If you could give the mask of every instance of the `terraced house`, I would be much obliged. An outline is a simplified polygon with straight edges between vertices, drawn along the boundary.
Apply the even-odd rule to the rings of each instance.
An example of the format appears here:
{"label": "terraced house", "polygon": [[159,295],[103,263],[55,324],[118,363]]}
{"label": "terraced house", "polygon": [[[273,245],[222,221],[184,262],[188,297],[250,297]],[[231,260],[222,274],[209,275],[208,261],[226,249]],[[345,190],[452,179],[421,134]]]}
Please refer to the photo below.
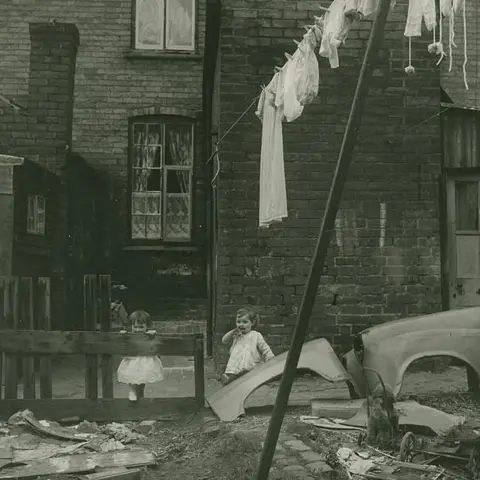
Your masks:
{"label": "terraced house", "polygon": [[[111,273],[115,281],[127,286],[126,308],[147,308],[163,331],[207,331],[209,349],[221,364],[225,356],[218,340],[232,322],[237,308],[256,304],[262,317],[261,329],[277,353],[287,347],[294,326],[371,24],[367,19],[353,28],[340,51],[340,69],[331,69],[326,58],[319,58],[320,82],[319,96],[295,122],[283,124],[288,218],[268,229],[258,229],[258,191],[262,126],[255,114],[255,99],[284,60],[320,11],[318,2],[265,0],[19,0],[0,6],[0,143],[0,153],[23,157],[52,175],[64,185],[48,187],[52,199],[30,188],[15,228],[25,233],[21,251],[14,241],[12,273],[26,275],[44,275],[67,280],[84,273]],[[412,59],[417,75],[407,78],[408,44],[404,36],[408,2],[399,0],[390,17],[358,139],[355,156],[311,324],[310,336],[326,336],[338,350],[348,346],[351,334],[360,328],[397,318],[475,303],[479,297],[480,262],[467,261],[479,257],[477,128],[478,123],[478,5],[468,1],[467,47],[469,91],[464,88],[462,69],[464,59],[462,18],[457,18],[454,55],[436,67],[437,58],[428,53],[432,32],[412,41]],[[219,156],[211,156],[219,140]],[[43,217],[51,219],[41,228]]]}

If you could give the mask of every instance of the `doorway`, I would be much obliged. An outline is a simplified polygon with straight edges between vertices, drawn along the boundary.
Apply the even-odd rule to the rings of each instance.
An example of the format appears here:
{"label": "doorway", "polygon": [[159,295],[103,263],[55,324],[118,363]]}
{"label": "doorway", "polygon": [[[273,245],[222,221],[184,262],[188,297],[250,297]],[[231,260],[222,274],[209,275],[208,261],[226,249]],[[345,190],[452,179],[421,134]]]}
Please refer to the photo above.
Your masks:
{"label": "doorway", "polygon": [[448,271],[448,285],[449,305],[450,309],[480,306],[480,180],[480,173],[453,175],[447,178],[447,242],[449,266]]}

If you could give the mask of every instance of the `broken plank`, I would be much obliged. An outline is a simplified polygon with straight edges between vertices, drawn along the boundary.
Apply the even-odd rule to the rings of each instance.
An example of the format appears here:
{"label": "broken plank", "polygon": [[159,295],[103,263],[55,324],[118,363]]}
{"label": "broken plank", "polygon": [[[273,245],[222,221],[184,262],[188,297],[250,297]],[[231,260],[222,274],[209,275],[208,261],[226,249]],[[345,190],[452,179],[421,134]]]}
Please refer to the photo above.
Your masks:
{"label": "broken plank", "polygon": [[155,464],[155,458],[153,453],[143,450],[136,449],[127,451],[117,452],[72,455],[64,457],[59,457],[36,461],[32,461],[27,465],[8,468],[0,471],[0,479],[9,479],[28,478],[46,475],[81,473],[92,472],[98,467],[105,468],[109,467],[128,466],[135,467],[146,466]]}
{"label": "broken plank", "polygon": [[9,417],[18,411],[31,410],[37,419],[47,419],[51,421],[59,421],[73,416],[78,417],[80,421],[84,420],[95,421],[126,421],[161,420],[166,417],[170,418],[173,415],[186,415],[198,411],[194,397],[188,398],[144,398],[136,402],[131,402],[127,399],[98,399],[94,400],[88,399],[41,399],[29,400],[25,399],[5,400],[0,400],[0,421],[7,421]]}
{"label": "broken plank", "polygon": [[76,354],[95,355],[99,354],[132,356],[139,355],[193,355],[195,351],[195,335],[165,335],[157,334],[153,336],[141,333],[129,334],[123,334],[107,332],[83,331],[64,332],[60,331],[31,331],[0,330],[0,350],[7,353],[46,354]]}
{"label": "broken plank", "polygon": [[141,476],[141,471],[138,469],[129,469],[125,468],[110,469],[91,474],[85,475],[85,480],[106,480],[110,479],[121,480],[140,480]]}

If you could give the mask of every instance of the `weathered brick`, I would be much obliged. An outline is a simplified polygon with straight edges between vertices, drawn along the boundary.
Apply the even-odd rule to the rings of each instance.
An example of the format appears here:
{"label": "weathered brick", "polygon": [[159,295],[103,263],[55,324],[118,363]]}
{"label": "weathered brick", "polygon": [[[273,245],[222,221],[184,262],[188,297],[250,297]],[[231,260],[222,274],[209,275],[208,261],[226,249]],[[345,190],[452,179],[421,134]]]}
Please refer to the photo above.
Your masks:
{"label": "weathered brick", "polygon": [[[418,76],[408,79],[404,73],[409,46],[403,35],[408,2],[401,0],[391,15],[358,136],[358,144],[346,187],[321,284],[321,292],[314,308],[309,335],[326,337],[333,342],[350,345],[350,335],[355,329],[412,314],[422,296],[427,300],[421,302],[425,311],[440,307],[439,283],[438,204],[436,178],[441,168],[438,114],[440,77],[434,59],[427,54],[428,35],[413,42],[413,55]],[[253,286],[245,285],[244,292],[221,301],[259,305],[268,341],[274,345],[287,345],[303,294],[320,225],[371,24],[367,20],[356,27],[340,50],[340,69],[330,70],[326,59],[320,59],[320,86],[318,99],[306,108],[298,121],[283,124],[289,218],[267,230],[258,230],[258,187],[261,125],[253,120],[235,129],[235,134],[225,138],[222,144],[222,166],[228,172],[218,181],[221,258],[228,258],[231,265],[255,265],[248,276]],[[260,11],[253,0],[245,0],[258,13],[256,20],[242,19],[244,29],[262,25],[262,38],[272,38],[272,45],[264,48],[252,38],[235,38],[236,43],[249,42],[239,57],[234,52],[223,62],[221,86],[221,103],[229,106],[227,113],[221,115],[221,129],[225,130],[243,111],[250,102],[244,99],[232,101],[240,83],[252,98],[272,76],[272,68],[284,61],[283,52],[294,52],[293,38],[300,39],[303,25],[312,23],[313,15],[322,13],[308,1],[282,2],[269,0]],[[230,236],[234,229],[245,230],[241,238],[247,245],[249,238],[262,241],[261,252],[254,248],[237,250],[236,243]],[[232,215],[239,199],[234,195],[245,190],[247,201],[242,217]],[[381,246],[380,206],[386,204],[387,222]],[[219,284],[228,283],[228,277],[222,269],[218,279]],[[228,54],[230,40],[223,38],[222,48]],[[223,332],[223,316],[219,315],[216,328]],[[225,16],[222,30],[231,28],[229,19]],[[227,8],[235,10],[235,1],[227,0]],[[416,286],[416,291],[406,291],[407,286]],[[422,253],[428,243],[434,248]],[[275,324],[275,328],[268,329],[268,322]],[[421,251],[424,261],[417,262]],[[331,305],[336,293],[336,305]]]}

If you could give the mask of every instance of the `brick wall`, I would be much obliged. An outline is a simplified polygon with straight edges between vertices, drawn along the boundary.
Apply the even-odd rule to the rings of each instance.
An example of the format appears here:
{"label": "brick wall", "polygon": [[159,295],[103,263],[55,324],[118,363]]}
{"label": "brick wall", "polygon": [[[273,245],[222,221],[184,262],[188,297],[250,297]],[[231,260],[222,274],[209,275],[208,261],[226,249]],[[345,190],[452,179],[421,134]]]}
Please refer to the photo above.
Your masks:
{"label": "brick wall", "polygon": [[[310,325],[309,338],[324,336],[338,349],[349,348],[351,333],[365,327],[401,317],[440,310],[440,267],[437,178],[441,167],[439,133],[439,72],[427,51],[428,37],[413,43],[417,76],[407,78],[403,70],[407,64],[407,42],[403,35],[406,17],[406,1],[400,1],[390,18],[358,138],[355,158],[344,194],[335,232]],[[288,347],[304,289],[327,197],[371,23],[366,21],[352,31],[340,54],[340,69],[331,70],[326,59],[320,59],[320,89],[318,98],[293,124],[284,124],[284,141],[289,219],[266,230],[258,229],[258,191],[261,126],[252,109],[222,143],[219,183],[219,254],[216,358],[222,364],[226,351],[220,344],[221,335],[233,324],[236,308],[250,304],[256,305],[262,316],[261,330],[277,353]],[[301,40],[304,25],[311,24],[314,15],[320,15],[317,2],[303,0],[287,1],[225,0],[222,27],[221,131],[226,131],[259,92],[260,85],[269,83],[275,65],[284,65],[284,51],[294,53],[293,39]],[[386,224],[382,246],[380,225],[381,205],[385,205]]]}
{"label": "brick wall", "polygon": [[[116,256],[112,263],[112,272],[115,279],[128,283],[129,269],[132,263],[141,271],[138,278],[149,282],[159,260],[169,270],[179,264],[168,250],[146,254],[122,251],[127,239],[128,121],[133,115],[172,114],[188,115],[196,119],[197,133],[194,197],[195,246],[199,248],[186,256],[187,267],[196,274],[186,277],[177,275],[183,282],[172,288],[179,295],[186,278],[192,280],[191,286],[205,285],[203,242],[205,207],[205,182],[202,157],[203,132],[201,126],[203,58],[205,30],[205,0],[197,0],[197,32],[198,50],[195,55],[170,57],[162,56],[151,58],[132,56],[131,45],[132,0],[97,0],[93,2],[86,0],[20,0],[0,4],[0,93],[19,104],[28,105],[29,68],[30,52],[29,22],[71,22],[78,28],[80,40],[76,65],[72,142],[71,149],[108,178],[112,208],[110,212],[110,249]],[[14,147],[19,143],[17,138],[26,137],[20,121],[17,131],[7,144]],[[6,129],[0,122],[0,138]],[[156,290],[156,298],[163,295],[163,290]],[[15,126],[10,122],[7,128],[11,133]],[[55,89],[55,80],[48,87]],[[34,150],[40,146],[33,141]]]}

